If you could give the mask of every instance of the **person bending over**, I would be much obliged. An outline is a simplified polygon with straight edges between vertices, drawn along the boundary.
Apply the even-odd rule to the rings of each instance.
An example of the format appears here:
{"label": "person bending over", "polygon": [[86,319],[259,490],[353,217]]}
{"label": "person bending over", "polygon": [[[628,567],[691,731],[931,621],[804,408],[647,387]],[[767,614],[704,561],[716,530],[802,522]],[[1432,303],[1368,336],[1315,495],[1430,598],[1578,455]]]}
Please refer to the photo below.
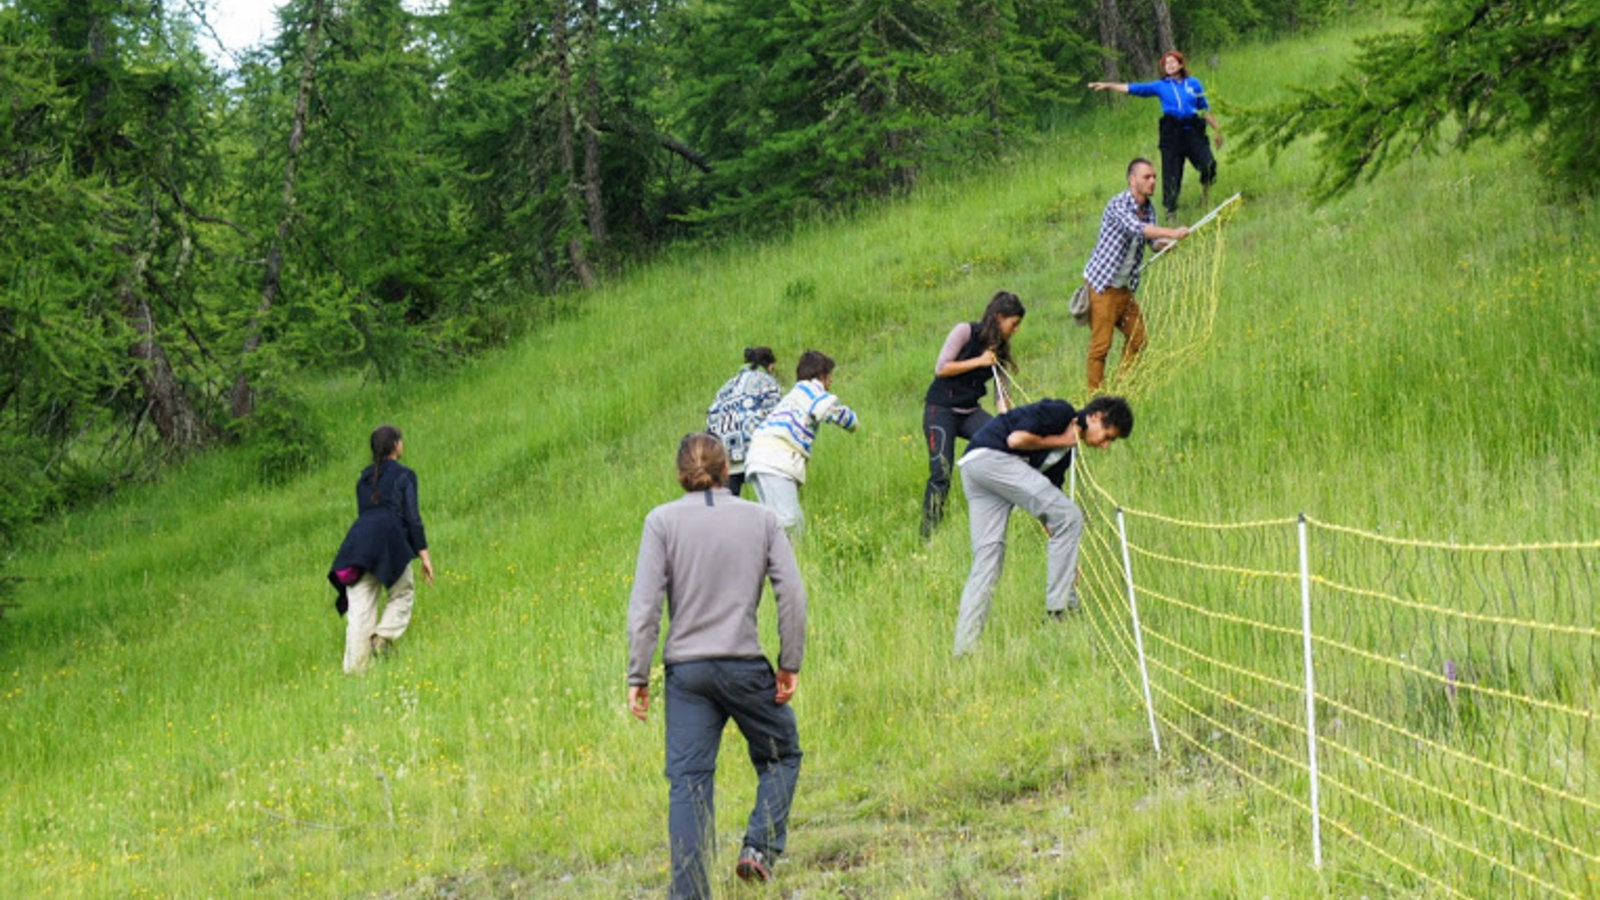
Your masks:
{"label": "person bending over", "polygon": [[759,501],[776,512],[788,532],[797,539],[804,531],[804,518],[799,499],[799,488],[805,481],[807,467],[820,423],[828,422],[854,433],[858,426],[857,415],[829,391],[833,380],[834,360],[819,351],[808,350],[801,356],[796,369],[796,384],[754,433],[746,466],[747,477],[754,487]]}
{"label": "person bending over", "polygon": [[973,564],[961,597],[954,646],[956,656],[968,652],[981,635],[989,613],[993,592],[1002,572],[1010,510],[1019,506],[1041,522],[1049,536],[1045,606],[1047,615],[1058,618],[1079,605],[1074,585],[1084,517],[1078,507],[1060,491],[1078,445],[1102,448],[1133,433],[1133,411],[1122,397],[1100,396],[1079,411],[1063,400],[1048,399],[1016,408],[993,419],[975,435],[959,464],[969,509]]}

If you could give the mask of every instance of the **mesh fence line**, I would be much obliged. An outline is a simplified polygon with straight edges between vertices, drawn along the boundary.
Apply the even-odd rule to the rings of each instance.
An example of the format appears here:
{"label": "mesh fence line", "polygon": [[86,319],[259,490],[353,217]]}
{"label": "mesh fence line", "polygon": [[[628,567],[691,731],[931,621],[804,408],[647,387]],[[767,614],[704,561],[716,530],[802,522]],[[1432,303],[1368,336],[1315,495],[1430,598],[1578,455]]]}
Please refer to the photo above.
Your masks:
{"label": "mesh fence line", "polygon": [[1079,460],[1071,489],[1086,518],[1079,591],[1094,643],[1141,704],[1147,677],[1160,752],[1207,759],[1216,769],[1292,808],[1307,845],[1336,875],[1425,897],[1600,897],[1600,737],[1594,723],[1600,680],[1600,541],[1491,545],[1402,539],[1300,516],[1247,522],[1203,522],[1130,509],[1118,502]]}
{"label": "mesh fence line", "polygon": [[1140,277],[1138,301],[1148,340],[1135,366],[1107,372],[1106,388],[1110,393],[1138,396],[1165,382],[1200,354],[1213,334],[1219,302],[1227,225],[1243,204],[1237,194],[1218,207],[1181,242],[1148,261]]}

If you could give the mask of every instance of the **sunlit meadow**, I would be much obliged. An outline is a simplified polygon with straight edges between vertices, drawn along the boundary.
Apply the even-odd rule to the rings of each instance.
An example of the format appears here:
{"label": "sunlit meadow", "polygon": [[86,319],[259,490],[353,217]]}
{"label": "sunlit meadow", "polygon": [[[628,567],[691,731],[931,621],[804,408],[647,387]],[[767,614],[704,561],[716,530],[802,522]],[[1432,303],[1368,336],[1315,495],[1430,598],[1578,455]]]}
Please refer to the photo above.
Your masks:
{"label": "sunlit meadow", "polygon": [[[1124,101],[1012,156],[999,173],[946,182],[850,221],[805,224],[784,240],[687,250],[615,279],[571,316],[449,377],[384,384],[349,377],[307,386],[335,429],[336,459],[287,485],[260,484],[244,454],[222,451],[43,528],[5,566],[20,582],[0,637],[0,895],[53,897],[398,896],[610,898],[657,896],[667,880],[661,716],[641,726],[624,709],[625,608],[640,525],[646,510],[677,495],[671,454],[750,343],[772,344],[788,374],[802,349],[821,348],[840,361],[833,389],[863,417],[859,434],[823,433],[803,498],[811,531],[799,554],[811,592],[810,650],[796,703],[806,755],[787,857],[772,894],[785,897],[1348,897],[1337,854],[1315,872],[1299,814],[1181,753],[1153,757],[1141,706],[1078,623],[1042,622],[1043,539],[1019,522],[982,651],[958,662],[948,651],[969,556],[960,490],[946,526],[928,543],[916,534],[924,478],[919,406],[942,336],[1001,287],[1018,293],[1031,310],[1014,344],[1028,393],[1081,400],[1086,330],[1074,326],[1065,303],[1130,156],[1155,153],[1155,110]],[[1311,515],[1399,535],[1490,541],[1579,539],[1600,536],[1600,266],[1595,211],[1552,199],[1524,145],[1409,161],[1325,207],[1307,205],[1311,148],[1298,145],[1275,163],[1222,151],[1221,192],[1244,191],[1247,205],[1231,223],[1220,308],[1212,344],[1138,403],[1136,436],[1095,458],[1095,475],[1128,505],[1201,520]],[[439,572],[395,658],[357,679],[340,673],[342,631],[323,572],[349,521],[368,430],[385,420],[403,427]],[[1251,106],[1339,70],[1355,30],[1221,53],[1218,67],[1200,69],[1226,128]],[[719,778],[720,893],[757,896],[730,877],[753,786],[738,738],[729,739]],[[1191,172],[1184,216],[1201,213]]]}

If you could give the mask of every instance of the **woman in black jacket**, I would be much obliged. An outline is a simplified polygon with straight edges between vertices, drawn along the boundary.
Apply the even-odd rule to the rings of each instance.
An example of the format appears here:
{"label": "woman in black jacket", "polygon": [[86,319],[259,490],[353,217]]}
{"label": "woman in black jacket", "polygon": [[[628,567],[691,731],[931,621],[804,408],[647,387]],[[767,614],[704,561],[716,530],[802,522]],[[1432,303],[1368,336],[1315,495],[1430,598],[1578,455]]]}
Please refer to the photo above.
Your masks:
{"label": "woman in black jacket", "polygon": [[[941,520],[950,486],[956,436],[970,440],[991,417],[979,404],[999,366],[1015,370],[1008,342],[1021,325],[1026,310],[1017,295],[999,290],[989,302],[980,321],[957,324],[949,334],[936,363],[935,376],[925,396],[923,427],[928,447],[930,474],[923,503],[922,534],[928,538]],[[1010,406],[1003,392],[997,389],[997,410],[1002,413]]]}
{"label": "woman in black jacket", "polygon": [[[399,462],[403,449],[402,433],[392,425],[381,425],[370,436],[373,464],[363,470],[356,485],[358,516],[349,529],[327,576],[338,593],[336,609],[348,618],[344,666],[345,673],[357,673],[364,669],[374,653],[384,654],[404,633],[410,621],[413,602],[412,557],[420,557],[427,584],[432,585],[434,571],[419,510],[416,473]],[[388,601],[379,620],[380,587],[388,590]]]}

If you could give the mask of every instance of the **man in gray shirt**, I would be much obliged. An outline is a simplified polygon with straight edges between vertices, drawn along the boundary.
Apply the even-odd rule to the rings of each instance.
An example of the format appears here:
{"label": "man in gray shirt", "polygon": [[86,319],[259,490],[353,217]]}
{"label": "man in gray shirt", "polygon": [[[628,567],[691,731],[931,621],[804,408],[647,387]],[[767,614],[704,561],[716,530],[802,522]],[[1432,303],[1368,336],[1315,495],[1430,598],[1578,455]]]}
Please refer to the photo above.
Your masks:
{"label": "man in gray shirt", "polygon": [[[785,848],[787,821],[802,756],[794,713],[788,702],[795,694],[804,653],[807,597],[791,546],[777,515],[764,506],[738,499],[727,490],[728,464],[723,444],[710,434],[696,433],[682,439],[677,457],[678,477],[687,495],[650,511],[645,521],[629,608],[628,698],[632,715],[644,722],[649,708],[649,677],[665,601],[670,625],[664,647],[666,712],[666,774],[670,783],[669,824],[673,877],[671,899],[710,898],[707,840],[714,831],[714,774],[720,739],[727,720],[733,718],[745,738],[760,781],[736,871],[743,880],[771,880],[773,863]],[[765,582],[770,581],[777,601],[780,650],[776,672],[763,654],[757,631],[757,608]]]}

